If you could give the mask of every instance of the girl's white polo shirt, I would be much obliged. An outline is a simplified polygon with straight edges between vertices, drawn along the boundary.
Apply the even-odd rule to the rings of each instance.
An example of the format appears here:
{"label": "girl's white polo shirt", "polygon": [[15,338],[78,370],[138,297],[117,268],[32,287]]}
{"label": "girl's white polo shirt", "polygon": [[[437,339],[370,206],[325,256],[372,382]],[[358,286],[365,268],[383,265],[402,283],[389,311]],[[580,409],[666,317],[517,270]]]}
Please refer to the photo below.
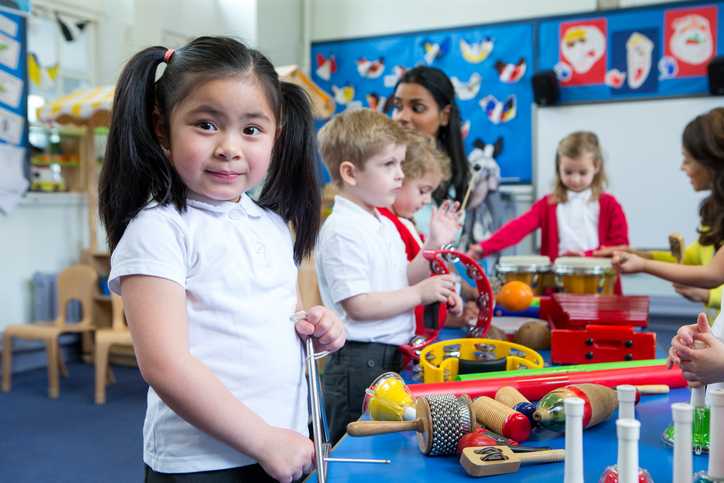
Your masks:
{"label": "girl's white polo shirt", "polygon": [[[295,312],[297,301],[297,269],[293,260],[293,243],[289,229],[279,216],[257,205],[245,194],[239,203],[189,199],[187,211],[180,213],[171,205],[146,207],[130,222],[111,259],[110,287],[115,292],[120,293],[120,278],[129,275],[148,275],[164,278],[179,284],[186,290],[189,351],[209,368],[236,397],[271,425],[295,430],[304,435],[308,434],[307,392],[301,343],[289,318]],[[252,459],[197,429],[175,414],[150,387],[144,429],[144,462],[157,471],[169,473],[205,471],[235,467],[255,463]]]}

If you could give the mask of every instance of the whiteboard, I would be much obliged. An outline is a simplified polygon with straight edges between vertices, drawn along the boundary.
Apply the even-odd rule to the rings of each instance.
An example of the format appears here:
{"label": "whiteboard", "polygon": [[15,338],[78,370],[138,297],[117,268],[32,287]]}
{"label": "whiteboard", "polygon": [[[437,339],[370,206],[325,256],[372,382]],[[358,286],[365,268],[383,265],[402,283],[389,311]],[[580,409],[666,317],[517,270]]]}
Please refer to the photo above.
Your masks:
{"label": "whiteboard", "polygon": [[555,168],[555,151],[559,140],[572,131],[589,130],[597,133],[604,153],[604,163],[608,179],[608,191],[616,197],[622,205],[629,224],[629,238],[632,245],[639,248],[668,248],[668,233],[681,232],[687,244],[697,238],[698,210],[700,202],[709,192],[694,193],[688,178],[681,170],[681,135],[686,124],[697,115],[724,104],[724,99],[715,97],[675,99],[549,107],[533,109],[534,128],[533,157],[534,186],[538,198],[552,191]]}

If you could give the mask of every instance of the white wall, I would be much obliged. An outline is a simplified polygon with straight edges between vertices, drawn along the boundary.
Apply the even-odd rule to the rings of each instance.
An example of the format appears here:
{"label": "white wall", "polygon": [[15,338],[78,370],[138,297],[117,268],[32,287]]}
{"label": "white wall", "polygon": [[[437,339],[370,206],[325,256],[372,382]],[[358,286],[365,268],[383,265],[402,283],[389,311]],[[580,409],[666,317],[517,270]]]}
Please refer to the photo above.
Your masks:
{"label": "white wall", "polygon": [[82,249],[87,243],[85,204],[80,195],[74,194],[30,194],[12,214],[0,218],[0,295],[0,331],[4,326],[14,323],[30,322],[32,302],[30,286],[32,274],[37,271],[48,272],[57,272],[78,261]]}
{"label": "white wall", "polygon": [[551,15],[590,11],[596,9],[596,0],[548,0],[544,1],[518,0],[454,0],[450,1],[430,0],[365,0],[312,0],[311,37],[313,41],[360,37],[448,27],[470,25]]}
{"label": "white wall", "polygon": [[306,48],[303,41],[303,9],[302,0],[260,0],[257,5],[257,39],[256,46],[277,66],[293,64],[302,65],[302,61]]}

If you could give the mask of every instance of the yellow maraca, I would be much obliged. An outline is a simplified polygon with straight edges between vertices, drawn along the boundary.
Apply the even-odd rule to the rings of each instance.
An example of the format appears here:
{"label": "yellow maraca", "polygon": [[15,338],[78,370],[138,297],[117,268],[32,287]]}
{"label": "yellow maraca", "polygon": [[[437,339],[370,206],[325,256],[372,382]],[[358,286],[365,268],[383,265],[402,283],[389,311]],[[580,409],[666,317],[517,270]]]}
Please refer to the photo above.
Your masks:
{"label": "yellow maraca", "polygon": [[380,421],[410,421],[416,418],[415,402],[407,386],[399,374],[392,372],[388,372],[378,376],[366,390],[363,406],[363,411],[369,414],[372,419]]}

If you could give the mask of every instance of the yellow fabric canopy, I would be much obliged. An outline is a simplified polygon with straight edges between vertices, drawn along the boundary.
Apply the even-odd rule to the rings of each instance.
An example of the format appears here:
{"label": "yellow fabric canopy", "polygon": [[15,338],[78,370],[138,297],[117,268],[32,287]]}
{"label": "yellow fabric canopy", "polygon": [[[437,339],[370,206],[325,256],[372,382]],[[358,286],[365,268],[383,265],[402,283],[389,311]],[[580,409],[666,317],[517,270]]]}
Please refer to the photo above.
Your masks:
{"label": "yellow fabric canopy", "polygon": [[[61,97],[38,109],[38,119],[43,122],[57,122],[63,124],[72,124],[96,126],[108,125],[110,121],[110,114],[113,102],[114,86],[100,86],[94,88],[76,91],[68,95]],[[305,89],[311,98],[315,118],[326,118],[334,114],[335,106],[333,98],[315,83],[296,65],[290,65],[275,68],[281,79],[299,85]]]}

